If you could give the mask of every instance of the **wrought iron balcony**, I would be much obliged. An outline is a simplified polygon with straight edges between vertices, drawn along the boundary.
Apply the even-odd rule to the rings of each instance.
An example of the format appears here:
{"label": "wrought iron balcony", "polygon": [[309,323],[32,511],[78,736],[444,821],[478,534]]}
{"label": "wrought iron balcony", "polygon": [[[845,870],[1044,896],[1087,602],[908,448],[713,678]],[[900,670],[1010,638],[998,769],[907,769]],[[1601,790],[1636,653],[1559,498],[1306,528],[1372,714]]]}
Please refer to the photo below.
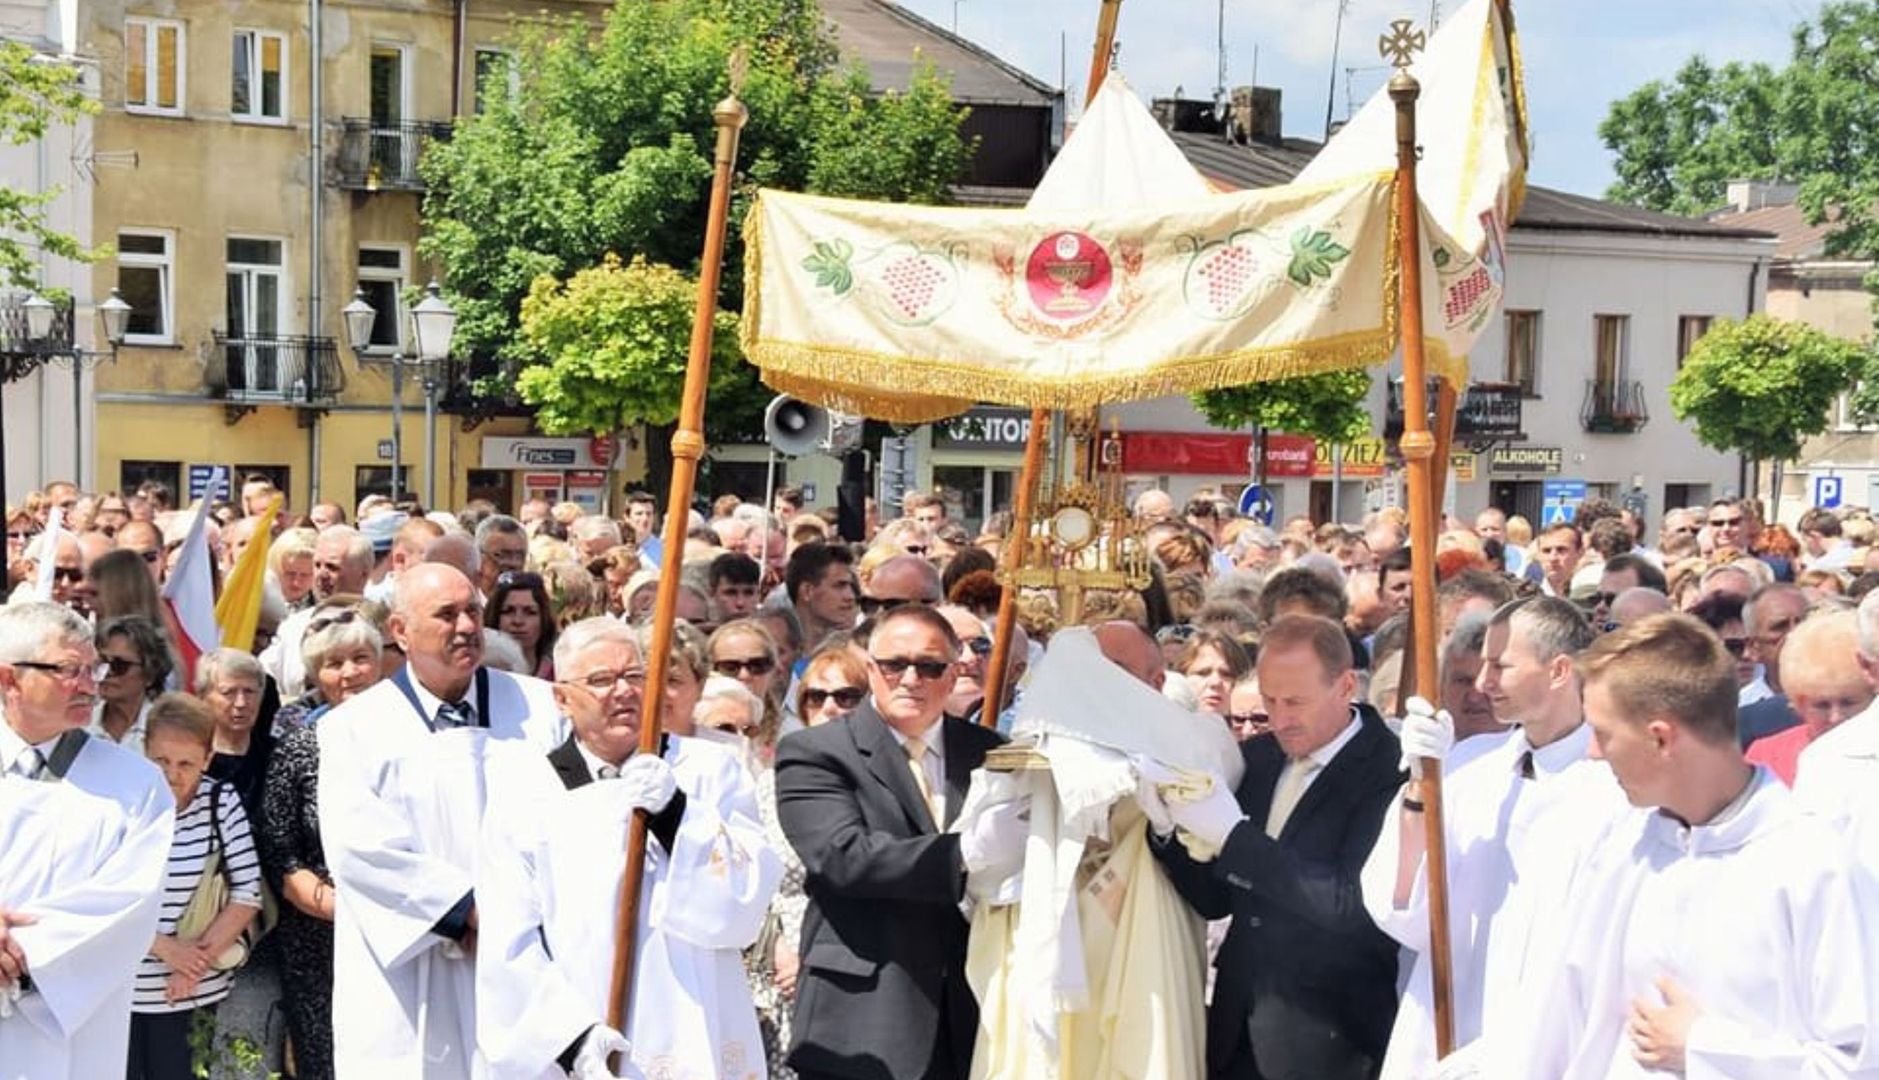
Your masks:
{"label": "wrought iron balcony", "polygon": [[1642,384],[1638,382],[1611,382],[1588,379],[1581,414],[1582,428],[1589,433],[1614,434],[1630,434],[1641,430],[1649,420]]}
{"label": "wrought iron balcony", "polygon": [[293,335],[251,334],[236,337],[216,331],[205,368],[205,383],[210,395],[246,405],[271,404],[317,407],[333,403],[344,388],[344,376],[334,338]]}
{"label": "wrought iron balcony", "polygon": [[432,141],[450,139],[453,126],[447,122],[417,121],[379,121],[368,118],[348,117],[342,119],[342,135],[338,160],[338,185],[346,190],[422,192],[427,188],[418,168],[423,152]]}
{"label": "wrought iron balcony", "polygon": [[439,405],[447,412],[461,416],[467,431],[493,416],[532,416],[535,410],[521,401],[514,388],[515,364],[488,354],[448,360]]}
{"label": "wrought iron balcony", "polygon": [[[1463,441],[1513,440],[1523,437],[1523,397],[1518,385],[1502,383],[1476,383],[1467,388],[1457,406],[1455,437]],[[1391,440],[1400,437],[1405,427],[1405,405],[1401,378],[1389,381],[1384,437]],[[1429,400],[1432,410],[1435,398],[1435,380],[1430,380]]]}

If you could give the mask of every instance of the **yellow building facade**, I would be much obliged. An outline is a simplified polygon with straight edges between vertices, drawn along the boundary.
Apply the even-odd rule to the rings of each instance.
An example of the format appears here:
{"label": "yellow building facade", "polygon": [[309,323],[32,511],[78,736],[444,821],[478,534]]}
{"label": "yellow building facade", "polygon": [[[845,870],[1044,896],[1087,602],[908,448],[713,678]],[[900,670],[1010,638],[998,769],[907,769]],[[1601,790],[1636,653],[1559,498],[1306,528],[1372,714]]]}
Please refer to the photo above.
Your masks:
{"label": "yellow building facade", "polygon": [[[420,287],[438,274],[417,257],[423,184],[416,165],[425,147],[476,107],[479,89],[501,86],[518,18],[600,16],[601,4],[562,0],[518,10],[475,0],[446,3],[110,0],[88,7],[81,34],[100,63],[102,112],[94,122],[93,237],[117,251],[94,269],[96,296],[116,287],[134,307],[130,335],[115,363],[98,371],[96,487],[103,490],[162,479],[186,500],[215,465],[272,476],[298,509],[327,499],[348,508],[392,485],[391,364],[412,347],[408,313]],[[531,491],[598,502],[616,478],[582,441],[532,439],[527,416],[481,414],[467,392],[474,365],[456,360],[435,373],[435,430],[425,429],[425,382],[415,362],[404,365],[401,489],[424,500],[435,470],[435,506],[453,507],[480,495],[510,507]],[[370,348],[355,356],[340,313],[358,288],[379,312]]]}

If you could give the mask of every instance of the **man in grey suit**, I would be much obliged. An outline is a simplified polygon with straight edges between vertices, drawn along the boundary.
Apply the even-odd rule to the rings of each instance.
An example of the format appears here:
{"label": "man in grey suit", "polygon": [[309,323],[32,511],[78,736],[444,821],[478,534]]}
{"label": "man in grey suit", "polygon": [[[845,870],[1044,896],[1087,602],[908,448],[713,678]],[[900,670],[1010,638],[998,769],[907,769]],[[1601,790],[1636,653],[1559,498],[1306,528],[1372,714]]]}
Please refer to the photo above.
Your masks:
{"label": "man in grey suit", "polygon": [[778,745],[776,781],[779,822],[805,867],[809,903],[802,934],[800,978],[789,1063],[803,1080],[963,1080],[968,1076],[979,1011],[964,974],[968,927],[960,908],[967,871],[1021,861],[1024,831],[1019,804],[981,818],[981,826],[965,836],[945,832],[964,800],[971,772],[1002,739],[996,732],[942,715],[958,671],[960,640],[947,620],[925,605],[909,604],[881,614],[868,642],[871,698],[846,719],[792,734]]}

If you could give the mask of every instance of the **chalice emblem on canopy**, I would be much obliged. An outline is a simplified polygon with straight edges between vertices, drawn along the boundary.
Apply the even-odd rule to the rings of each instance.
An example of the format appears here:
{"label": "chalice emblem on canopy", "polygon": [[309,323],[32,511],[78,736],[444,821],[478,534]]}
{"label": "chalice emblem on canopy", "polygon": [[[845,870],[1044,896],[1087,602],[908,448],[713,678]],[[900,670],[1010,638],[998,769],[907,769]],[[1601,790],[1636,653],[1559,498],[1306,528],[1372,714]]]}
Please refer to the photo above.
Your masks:
{"label": "chalice emblem on canopy", "polygon": [[1026,281],[1033,305],[1046,316],[1061,321],[1078,321],[1095,312],[1107,297],[1113,283],[1113,266],[1109,254],[1099,242],[1083,232],[1062,231],[1046,237],[1033,248],[1026,265]]}

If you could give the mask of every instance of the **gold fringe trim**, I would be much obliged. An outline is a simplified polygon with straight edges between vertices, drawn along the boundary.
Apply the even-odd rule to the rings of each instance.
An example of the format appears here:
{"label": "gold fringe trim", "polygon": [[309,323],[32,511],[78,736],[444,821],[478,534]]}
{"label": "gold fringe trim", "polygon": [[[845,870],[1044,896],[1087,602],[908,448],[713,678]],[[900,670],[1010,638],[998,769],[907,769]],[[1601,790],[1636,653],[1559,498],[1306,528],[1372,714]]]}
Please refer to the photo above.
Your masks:
{"label": "gold fringe trim", "polygon": [[1050,409],[1080,409],[1375,365],[1387,360],[1396,347],[1396,335],[1384,327],[1300,344],[1259,347],[1219,354],[1182,357],[1130,372],[1084,371],[1071,376],[1042,376],[932,358],[901,356],[813,343],[759,341],[746,353],[761,368],[763,381],[775,389],[832,408],[889,421],[919,423],[954,415],[977,402]]}

